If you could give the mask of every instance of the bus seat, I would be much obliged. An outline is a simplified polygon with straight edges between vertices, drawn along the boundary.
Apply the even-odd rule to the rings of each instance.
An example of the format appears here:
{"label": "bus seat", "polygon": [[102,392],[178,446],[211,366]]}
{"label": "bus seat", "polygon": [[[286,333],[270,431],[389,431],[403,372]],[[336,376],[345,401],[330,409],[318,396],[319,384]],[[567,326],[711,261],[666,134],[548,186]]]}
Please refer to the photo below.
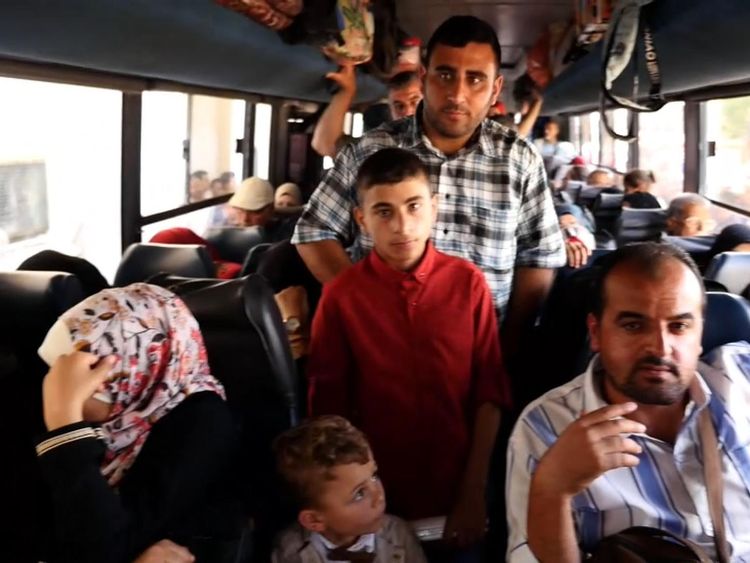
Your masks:
{"label": "bus seat", "polygon": [[244,276],[256,273],[261,262],[263,256],[267,250],[271,247],[271,243],[262,243],[256,245],[248,252],[243,264],[240,276]]}
{"label": "bus seat", "polygon": [[181,297],[199,322],[205,343],[212,372],[224,385],[228,402],[242,429],[242,464],[244,474],[248,476],[245,493],[250,514],[255,518],[255,546],[263,552],[269,548],[274,535],[289,516],[280,502],[271,444],[276,435],[298,423],[300,398],[297,372],[281,317],[272,289],[261,276],[253,275],[232,280],[189,279],[163,275],[149,280],[175,292]]}
{"label": "bus seat", "polygon": [[205,246],[197,245],[184,245],[149,243],[133,243],[126,249],[116,272],[113,285],[118,288],[137,282],[143,282],[160,271],[191,278],[205,278],[215,276],[215,267]]}
{"label": "bus seat", "polygon": [[617,240],[618,246],[633,242],[655,241],[660,239],[664,230],[666,222],[666,211],[662,209],[635,209],[623,208],[616,223],[615,230],[615,235]]}
{"label": "bus seat", "polygon": [[84,298],[85,293],[78,279],[70,273],[39,271],[17,271],[13,272],[0,272],[0,316],[0,379],[3,387],[0,429],[4,437],[3,456],[9,463],[3,463],[0,469],[0,520],[13,523],[13,533],[3,535],[3,561],[34,561],[47,560],[44,545],[51,535],[51,507],[38,467],[34,445],[34,438],[45,431],[42,404],[42,380],[48,369],[36,352],[49,329],[59,316]]}
{"label": "bus seat", "polygon": [[576,202],[582,189],[584,188],[585,182],[581,181],[568,181],[565,187],[564,192],[570,195],[572,202]]}
{"label": "bus seat", "polygon": [[686,251],[691,256],[698,266],[701,271],[705,271],[710,259],[710,252],[716,237],[715,235],[703,235],[699,236],[666,236],[664,240]]}
{"label": "bus seat", "polygon": [[713,257],[707,268],[704,276],[706,279],[713,280],[722,284],[732,293],[739,295],[745,288],[750,280],[750,252],[723,252]]}
{"label": "bus seat", "polygon": [[704,354],[719,346],[733,342],[744,340],[750,342],[750,303],[741,296],[730,293],[708,292],[706,312],[702,342]]}
{"label": "bus seat", "polygon": [[254,246],[263,242],[263,233],[261,227],[233,227],[208,230],[205,239],[214,246],[222,259],[242,264],[245,260],[248,253]]}
{"label": "bus seat", "polygon": [[65,272],[74,274],[80,283],[86,296],[92,295],[110,286],[99,270],[89,261],[80,257],[67,255],[53,250],[46,249],[39,252],[26,259],[18,266],[17,270],[32,271],[48,271]]}
{"label": "bus seat", "polygon": [[613,234],[617,220],[621,212],[624,193],[599,193],[596,197],[592,205],[592,211],[595,219],[597,231],[606,231]]}

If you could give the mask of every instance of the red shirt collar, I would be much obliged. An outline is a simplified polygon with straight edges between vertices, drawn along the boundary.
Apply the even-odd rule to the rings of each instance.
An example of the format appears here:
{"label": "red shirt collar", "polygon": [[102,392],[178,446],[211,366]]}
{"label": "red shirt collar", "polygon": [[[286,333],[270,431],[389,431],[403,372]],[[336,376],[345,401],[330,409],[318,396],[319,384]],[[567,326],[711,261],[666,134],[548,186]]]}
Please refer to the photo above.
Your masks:
{"label": "red shirt collar", "polygon": [[437,253],[431,241],[428,240],[426,246],[424,254],[418,264],[410,272],[402,272],[387,264],[377,253],[374,249],[369,253],[367,259],[375,272],[379,277],[392,282],[400,283],[411,280],[420,283],[425,283],[432,271]]}

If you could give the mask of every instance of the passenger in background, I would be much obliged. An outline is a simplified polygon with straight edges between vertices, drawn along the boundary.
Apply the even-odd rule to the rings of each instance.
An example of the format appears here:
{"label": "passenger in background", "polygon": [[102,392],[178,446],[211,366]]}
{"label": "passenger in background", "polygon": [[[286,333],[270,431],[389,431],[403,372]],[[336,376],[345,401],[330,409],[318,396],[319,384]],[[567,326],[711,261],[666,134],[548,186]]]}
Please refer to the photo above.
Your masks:
{"label": "passenger in background", "polygon": [[604,193],[622,193],[622,190],[616,187],[614,178],[610,171],[603,169],[596,169],[589,174],[586,179],[586,186],[591,187],[601,188]]}
{"label": "passenger in background", "polygon": [[502,85],[500,48],[494,28],[473,16],[453,16],[440,25],[428,42],[423,80],[424,100],[413,117],[391,122],[367,134],[343,150],[311,198],[296,227],[293,242],[313,274],[324,284],[361,258],[372,246],[370,238],[358,231],[351,215],[356,202],[355,179],[358,169],[369,155],[385,147],[400,146],[416,153],[426,164],[438,195],[439,222],[433,238],[436,249],[471,260],[481,268],[492,291],[498,316],[503,315],[507,329],[503,331],[506,347],[515,356],[527,332],[532,329],[553,280],[554,269],[565,264],[564,247],[539,153],[517,134],[485,118],[491,105],[497,101]]}
{"label": "passenger in background", "polygon": [[[585,560],[602,538],[636,525],[663,529],[698,544],[712,561],[717,561],[707,495],[709,482],[705,475],[709,448],[718,453],[721,475],[717,478],[724,491],[721,512],[733,561],[745,560],[750,554],[750,521],[746,517],[750,503],[746,464],[750,434],[745,401],[750,385],[740,363],[750,352],[747,342],[714,351],[722,358],[711,367],[699,363],[706,299],[700,274],[687,253],[669,244],[643,243],[622,247],[606,256],[593,289],[593,305],[587,321],[592,349],[597,352],[585,372],[570,382],[545,394],[527,407],[513,430],[508,451],[509,469],[507,478],[509,539],[508,561],[578,562]],[[705,421],[718,446],[712,446],[702,428]]]}
{"label": "passenger in background", "polygon": [[575,156],[568,165],[559,167],[553,179],[551,179],[551,186],[555,189],[565,189],[569,182],[586,182],[589,172],[589,168],[582,156]]}
{"label": "passenger in background", "polygon": [[676,197],[671,201],[667,210],[666,227],[667,234],[673,236],[693,236],[710,234],[715,227],[715,223],[710,214],[711,202],[699,194],[689,193]]}
{"label": "passenger in background", "polygon": [[568,205],[557,205],[556,209],[558,213],[560,228],[565,238],[565,242],[567,258],[567,266],[574,268],[579,268],[586,264],[596,246],[596,242],[593,234],[583,225],[579,221],[573,208],[578,206]]}
{"label": "passenger in background", "polygon": [[279,536],[272,558],[272,563],[323,563],[339,561],[383,563],[425,563],[425,558],[419,543],[408,525],[400,519],[385,514],[386,498],[373,453],[365,436],[345,419],[335,416],[325,416],[310,420],[280,435],[274,445],[278,468],[297,507],[297,522]]}
{"label": "passenger in background", "polygon": [[[734,224],[726,227],[718,234],[709,252],[708,260],[721,253],[733,251],[736,252],[750,252],[750,226],[739,224]],[[748,280],[750,280],[750,272],[748,272]]]}
{"label": "passenger in background", "polygon": [[[342,147],[349,143],[352,139],[343,132],[346,113],[348,112],[356,95],[356,78],[355,67],[351,65],[344,65],[339,71],[329,73],[325,76],[336,83],[339,89],[333,96],[328,106],[324,111],[315,127],[311,143],[312,149],[322,156],[335,157]],[[421,85],[418,72],[413,71],[404,71],[391,78],[388,84],[388,103],[391,119],[395,120],[413,115],[422,98]]]}
{"label": "passenger in background", "polygon": [[274,199],[274,206],[276,210],[283,208],[297,208],[303,205],[301,190],[297,184],[290,182],[282,184],[276,188]]}
{"label": "passenger in background", "polygon": [[38,462],[52,495],[57,551],[50,561],[101,562],[128,562],[157,541],[167,539],[187,548],[200,560],[235,561],[227,551],[225,559],[217,555],[224,547],[237,549],[242,523],[240,506],[234,497],[236,485],[233,464],[237,446],[234,423],[224,399],[223,387],[211,374],[199,326],[183,302],[168,290],[145,284],[134,284],[128,287],[105,290],[87,299],[64,314],[50,330],[38,353],[51,367],[42,385],[45,424],[49,432],[37,443]]}
{"label": "passenger in background", "polygon": [[622,206],[637,209],[657,209],[663,207],[660,201],[653,195],[650,192],[655,181],[655,177],[652,171],[635,169],[628,172],[623,178],[623,185],[625,190],[625,194]]}
{"label": "passenger in background", "polygon": [[188,190],[189,192],[189,202],[192,203],[209,199],[214,196],[210,188],[210,185],[208,173],[204,170],[199,170],[190,174]]}
{"label": "passenger in background", "polygon": [[546,171],[549,178],[554,178],[558,168],[567,164],[576,155],[576,150],[573,144],[567,141],[562,141],[559,139],[560,131],[560,126],[558,121],[554,119],[549,119],[544,127],[544,134],[543,138],[535,139],[534,144],[541,155],[544,161]]}
{"label": "passenger in background", "polygon": [[264,242],[274,243],[291,237],[294,229],[295,219],[290,217],[282,217],[275,213],[274,200],[274,190],[269,181],[255,177],[251,177],[244,180],[227,204],[231,210],[232,222],[235,226],[242,227],[257,226],[263,228]]}
{"label": "passenger in background", "polygon": [[[374,241],[374,249],[365,258],[326,285],[314,319],[308,367],[310,410],[313,414],[337,414],[351,418],[369,437],[394,513],[408,519],[447,516],[444,537],[446,546],[464,549],[475,544],[484,536],[487,524],[485,494],[490,457],[500,421],[500,409],[509,407],[508,383],[503,366],[492,297],[480,269],[469,262],[437,252],[429,240],[437,212],[437,197],[431,193],[427,169],[416,155],[400,148],[386,148],[370,156],[361,166],[356,182],[359,205],[354,213],[358,226]],[[452,561],[451,551],[443,555]]]}

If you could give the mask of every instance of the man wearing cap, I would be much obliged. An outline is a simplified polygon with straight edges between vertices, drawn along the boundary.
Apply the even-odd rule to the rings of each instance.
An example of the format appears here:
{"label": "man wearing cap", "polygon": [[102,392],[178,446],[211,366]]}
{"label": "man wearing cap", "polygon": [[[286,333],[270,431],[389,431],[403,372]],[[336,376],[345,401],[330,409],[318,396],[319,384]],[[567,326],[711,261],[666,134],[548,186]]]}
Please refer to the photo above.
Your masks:
{"label": "man wearing cap", "polygon": [[237,226],[244,227],[257,226],[263,228],[265,242],[275,243],[291,237],[294,227],[294,222],[287,219],[283,219],[275,215],[274,200],[274,190],[269,181],[255,177],[251,177],[244,180],[227,203],[231,211],[232,223]]}
{"label": "man wearing cap", "polygon": [[298,185],[289,181],[277,187],[275,194],[275,199],[274,204],[276,209],[283,208],[297,208],[303,205],[301,191]]}

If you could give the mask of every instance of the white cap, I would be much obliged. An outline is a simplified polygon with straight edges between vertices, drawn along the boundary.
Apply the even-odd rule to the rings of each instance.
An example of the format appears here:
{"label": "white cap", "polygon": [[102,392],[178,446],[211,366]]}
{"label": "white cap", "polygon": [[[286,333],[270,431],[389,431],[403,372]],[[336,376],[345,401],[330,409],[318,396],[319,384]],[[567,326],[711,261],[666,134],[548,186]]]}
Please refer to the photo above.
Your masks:
{"label": "white cap", "polygon": [[272,185],[266,180],[255,177],[251,177],[244,180],[227,203],[231,206],[250,211],[256,211],[266,207],[274,203],[274,191]]}

